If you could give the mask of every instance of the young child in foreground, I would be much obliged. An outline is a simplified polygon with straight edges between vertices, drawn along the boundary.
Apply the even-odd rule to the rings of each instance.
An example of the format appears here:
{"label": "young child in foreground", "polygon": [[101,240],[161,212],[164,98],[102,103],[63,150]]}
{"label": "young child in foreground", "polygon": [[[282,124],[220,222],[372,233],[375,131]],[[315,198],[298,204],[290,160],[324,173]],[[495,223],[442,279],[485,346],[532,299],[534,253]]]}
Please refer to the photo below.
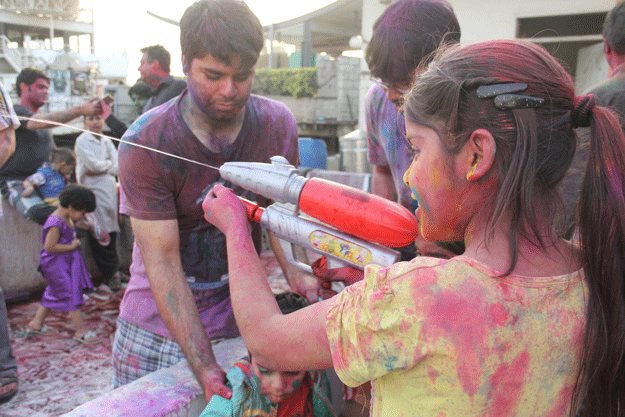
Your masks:
{"label": "young child in foreground", "polygon": [[84,219],[86,213],[93,212],[96,206],[95,195],[88,189],[78,185],[68,185],[59,195],[59,206],[48,218],[43,227],[42,241],[44,246],[41,252],[41,257],[39,269],[43,276],[48,282],[39,307],[34,317],[27,325],[29,331],[37,333],[45,333],[49,328],[44,325],[44,320],[51,310],[67,312],[76,329],[73,339],[79,342],[87,344],[96,343],[100,341],[93,331],[88,331],[81,314],[80,307],[84,305],[83,291],[94,288],[80,250],[80,242],[75,233],[75,223]]}
{"label": "young child in foreground", "polygon": [[[227,375],[228,383],[232,389],[232,397],[230,400],[214,395],[200,417],[271,416],[278,417],[334,417],[330,402],[330,387],[325,371],[310,372],[306,371],[281,371],[265,368],[250,354],[249,357],[239,360]],[[300,309],[309,304],[305,298],[294,293],[283,293],[275,296],[282,313],[287,314]]]}
{"label": "young child in foreground", "polygon": [[[216,186],[203,203],[206,219],[221,229],[227,240],[230,292],[237,323],[250,353],[266,367],[280,370],[325,369],[333,365],[341,381],[352,387],[372,380],[371,416],[566,416],[618,417],[625,415],[625,204],[625,138],[615,113],[596,104],[593,95],[577,96],[571,75],[541,46],[522,40],[494,40],[446,48],[418,75],[403,107],[407,141],[415,156],[403,178],[420,204],[416,212],[420,235],[428,241],[465,241],[465,253],[447,260],[423,256],[385,268],[367,265],[364,278],[335,296],[288,315],[280,313],[251,240],[245,210],[240,200],[224,186]],[[577,148],[576,127],[590,127],[588,158],[577,209],[580,246],[565,240],[557,233],[555,224],[564,211],[558,190]]]}

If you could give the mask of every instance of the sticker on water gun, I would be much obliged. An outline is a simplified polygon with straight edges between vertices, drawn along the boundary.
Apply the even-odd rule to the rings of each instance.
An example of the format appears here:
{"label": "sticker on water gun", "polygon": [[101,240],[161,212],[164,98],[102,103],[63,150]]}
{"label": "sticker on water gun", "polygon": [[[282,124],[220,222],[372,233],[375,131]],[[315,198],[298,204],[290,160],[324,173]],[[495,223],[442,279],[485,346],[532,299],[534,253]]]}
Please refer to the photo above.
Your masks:
{"label": "sticker on water gun", "polygon": [[354,264],[363,266],[367,265],[371,262],[372,256],[371,252],[366,248],[322,231],[316,230],[309,235],[309,240],[312,246],[324,252],[346,260]]}

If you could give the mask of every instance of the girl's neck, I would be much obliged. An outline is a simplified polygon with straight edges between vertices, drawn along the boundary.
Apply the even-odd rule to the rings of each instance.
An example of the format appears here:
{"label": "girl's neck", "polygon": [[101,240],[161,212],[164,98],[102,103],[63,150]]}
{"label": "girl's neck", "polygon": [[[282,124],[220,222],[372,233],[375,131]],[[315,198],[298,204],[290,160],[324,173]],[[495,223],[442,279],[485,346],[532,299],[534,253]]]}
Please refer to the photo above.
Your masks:
{"label": "girl's neck", "polygon": [[[582,267],[578,248],[563,239],[558,237],[555,231],[550,227],[543,227],[541,236],[542,246],[535,241],[519,236],[517,252],[518,254],[517,263],[511,274],[532,277],[543,277],[563,275],[577,271]],[[488,235],[485,227],[475,228],[468,227],[465,237],[466,250],[464,254],[496,269],[503,271],[507,271],[511,264],[512,260],[510,249],[509,237],[510,233],[508,228],[498,227],[492,235]]]}
{"label": "girl's neck", "polygon": [[61,206],[60,206],[51,214],[55,215],[63,220],[66,224],[72,228],[74,228],[74,223],[72,219],[70,218],[68,209]]}

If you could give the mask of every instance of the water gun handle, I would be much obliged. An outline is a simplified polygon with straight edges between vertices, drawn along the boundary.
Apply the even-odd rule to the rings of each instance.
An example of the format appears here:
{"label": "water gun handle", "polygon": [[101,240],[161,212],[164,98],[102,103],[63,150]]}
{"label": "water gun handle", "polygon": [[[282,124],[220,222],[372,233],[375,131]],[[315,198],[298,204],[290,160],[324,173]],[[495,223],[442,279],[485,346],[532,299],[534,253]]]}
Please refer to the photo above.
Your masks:
{"label": "water gun handle", "polygon": [[368,242],[343,232],[314,219],[303,218],[295,213],[290,209],[276,203],[264,209],[257,204],[241,198],[246,208],[248,219],[258,223],[278,238],[288,261],[296,267],[312,273],[312,267],[297,260],[294,254],[294,247],[299,246],[309,251],[325,256],[328,261],[328,268],[351,267],[363,270],[366,265],[373,264],[384,266],[388,266],[398,261],[401,254],[394,250],[376,243]]}

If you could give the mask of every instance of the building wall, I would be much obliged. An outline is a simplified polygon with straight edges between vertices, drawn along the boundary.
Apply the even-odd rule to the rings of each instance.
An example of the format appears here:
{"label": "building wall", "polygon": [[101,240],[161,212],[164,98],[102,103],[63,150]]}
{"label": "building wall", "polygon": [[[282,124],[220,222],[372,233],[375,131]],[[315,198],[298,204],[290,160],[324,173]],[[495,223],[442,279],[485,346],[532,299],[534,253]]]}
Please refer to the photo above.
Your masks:
{"label": "building wall", "polygon": [[482,0],[478,3],[473,0],[448,0],[453,7],[459,21],[462,33],[462,43],[491,39],[512,39],[516,37],[516,18],[571,14],[580,14],[598,12],[606,12],[615,6],[615,0],[562,0],[558,1],[530,0],[517,1],[513,0]]}

